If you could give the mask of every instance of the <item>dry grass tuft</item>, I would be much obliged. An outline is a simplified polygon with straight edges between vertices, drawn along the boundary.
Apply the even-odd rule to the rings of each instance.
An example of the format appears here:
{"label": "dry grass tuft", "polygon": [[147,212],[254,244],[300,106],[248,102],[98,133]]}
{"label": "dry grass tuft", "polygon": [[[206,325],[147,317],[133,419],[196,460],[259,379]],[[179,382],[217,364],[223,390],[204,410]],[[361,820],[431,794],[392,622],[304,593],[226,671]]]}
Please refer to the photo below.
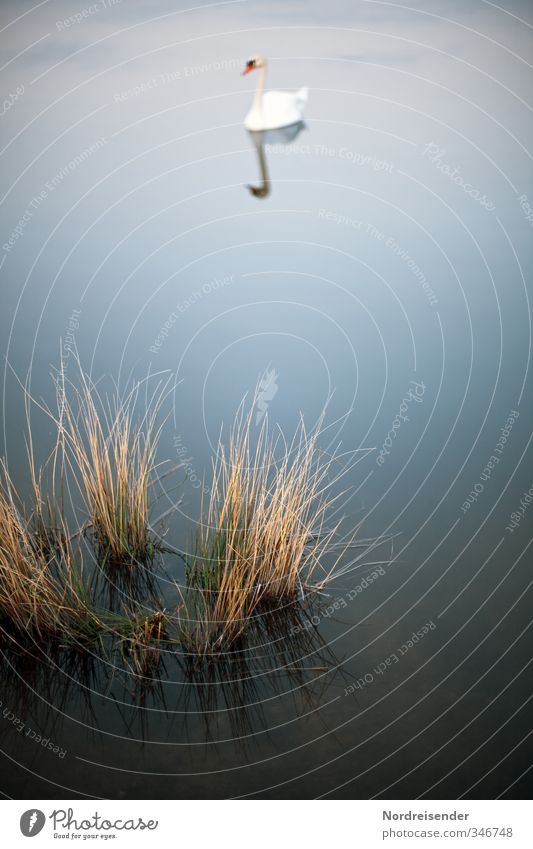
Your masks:
{"label": "dry grass tuft", "polygon": [[151,491],[160,471],[155,456],[163,424],[158,421],[168,382],[159,381],[150,397],[143,399],[145,414],[137,414],[141,389],[148,391],[146,382],[138,383],[122,400],[116,392],[112,397],[101,398],[97,386],[80,370],[80,386],[66,385],[62,374],[57,383],[57,416],[54,420],[57,426],[66,465],[73,474],[84,502],[93,539],[100,560],[114,564],[150,564],[159,548],[150,529],[149,503]]}
{"label": "dry grass tuft", "polygon": [[[28,451],[34,508],[27,518],[4,465],[0,470],[0,617],[18,629],[39,637],[57,637],[69,643],[113,635],[120,639],[129,668],[138,677],[147,677],[160,665],[162,640],[169,646],[179,642],[187,654],[200,658],[239,648],[247,631],[257,628],[259,618],[293,606],[311,590],[320,591],[336,574],[336,566],[350,544],[337,543],[339,481],[353,465],[335,451],[326,454],[318,445],[323,429],[324,412],[311,432],[301,420],[289,443],[281,433],[271,436],[266,417],[259,428],[254,425],[256,394],[247,413],[242,402],[231,430],[227,450],[220,440],[207,504],[202,506],[192,557],[186,559],[186,589],[175,616],[141,612],[141,603],[149,596],[152,610],[161,608],[152,564],[160,548],[150,528],[150,499],[155,482],[161,479],[156,453],[164,422],[160,422],[160,411],[168,392],[168,381],[160,380],[149,393],[147,380],[137,384],[124,398],[117,391],[105,398],[80,368],[79,386],[66,381],[63,370],[56,381],[57,413],[39,404],[55,423],[55,445],[44,469],[36,469],[29,426]],[[62,489],[74,480],[88,518],[73,534],[67,528],[63,508]],[[89,584],[83,574],[81,535],[87,530],[98,557]],[[95,598],[100,602],[107,589],[111,609],[114,593],[121,601],[122,615],[96,611]]]}
{"label": "dry grass tuft", "polygon": [[[0,464],[0,619],[5,628],[43,638],[58,637],[62,642],[73,643],[102,636],[113,631],[112,624],[118,618],[109,611],[97,612],[94,598],[104,574],[99,565],[110,566],[110,575],[121,568],[124,573],[116,583],[117,593],[125,591],[153,593],[153,578],[149,567],[159,549],[149,527],[149,497],[158,472],[155,454],[162,426],[157,421],[167,384],[161,380],[149,394],[147,381],[140,382],[120,401],[117,392],[103,401],[96,387],[80,369],[79,388],[67,382],[63,370],[56,381],[57,409],[56,413],[32,398],[26,385],[27,450],[33,505],[31,512],[27,512],[9,476],[5,462]],[[53,448],[44,466],[37,467],[34,457],[30,409],[33,402],[52,419],[55,434]],[[76,481],[89,520],[72,532],[67,526],[63,504],[63,492],[72,480]],[[89,581],[83,573],[83,548],[80,537],[88,530],[99,560]],[[140,398],[142,388],[147,394]]]}
{"label": "dry grass tuft", "polygon": [[196,643],[199,651],[217,650],[239,639],[252,612],[264,604],[287,604],[301,598],[308,588],[321,589],[334,572],[323,568],[322,561],[336,534],[339,522],[327,528],[326,521],[341,493],[334,495],[332,488],[341,475],[333,471],[336,454],[325,454],[317,448],[324,417],[309,434],[302,420],[289,444],[280,435],[276,440],[270,437],[265,419],[252,446],[254,403],[246,416],[241,405],[231,432],[228,451],[219,443],[208,505],[197,532],[193,556],[189,562],[186,576],[189,589],[185,629]]}
{"label": "dry grass tuft", "polygon": [[167,622],[163,612],[157,611],[149,615],[136,616],[132,614],[126,625],[127,633],[124,634],[122,645],[122,652],[130,670],[136,677],[148,679],[152,677],[156,678],[161,660],[161,644],[167,637]]}
{"label": "dry grass tuft", "polygon": [[41,508],[43,502],[38,481],[34,480],[34,490],[39,498],[33,515],[26,519],[4,464],[2,464],[0,487],[0,617],[9,630],[14,628],[35,638],[59,637],[64,640],[76,642],[89,640],[99,635],[102,624],[91,604],[88,593],[83,584],[81,570],[77,564],[68,531],[61,517],[56,514],[54,528],[45,524]]}

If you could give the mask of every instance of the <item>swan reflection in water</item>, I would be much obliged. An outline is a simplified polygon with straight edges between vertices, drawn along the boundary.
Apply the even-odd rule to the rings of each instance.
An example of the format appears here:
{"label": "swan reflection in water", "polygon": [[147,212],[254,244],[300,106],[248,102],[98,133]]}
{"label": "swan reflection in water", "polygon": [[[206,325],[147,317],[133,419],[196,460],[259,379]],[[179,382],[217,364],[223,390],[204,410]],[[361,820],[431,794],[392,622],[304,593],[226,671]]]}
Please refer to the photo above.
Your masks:
{"label": "swan reflection in water", "polygon": [[296,139],[299,134],[306,126],[303,120],[286,127],[271,130],[257,131],[248,130],[248,133],[256,149],[258,158],[261,181],[260,185],[254,185],[248,184],[247,187],[251,194],[259,198],[265,198],[270,194],[271,188],[271,183],[268,174],[264,145],[269,144],[289,144]]}

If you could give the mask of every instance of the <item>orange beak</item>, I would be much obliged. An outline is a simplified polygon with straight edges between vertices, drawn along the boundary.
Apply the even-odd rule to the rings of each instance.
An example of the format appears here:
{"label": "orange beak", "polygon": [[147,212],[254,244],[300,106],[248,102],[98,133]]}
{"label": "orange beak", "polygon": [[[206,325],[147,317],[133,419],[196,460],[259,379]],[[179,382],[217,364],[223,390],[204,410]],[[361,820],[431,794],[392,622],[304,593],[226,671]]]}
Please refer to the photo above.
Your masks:
{"label": "orange beak", "polygon": [[252,64],[248,64],[243,70],[241,75],[245,75],[249,73],[253,70],[254,70],[254,65]]}

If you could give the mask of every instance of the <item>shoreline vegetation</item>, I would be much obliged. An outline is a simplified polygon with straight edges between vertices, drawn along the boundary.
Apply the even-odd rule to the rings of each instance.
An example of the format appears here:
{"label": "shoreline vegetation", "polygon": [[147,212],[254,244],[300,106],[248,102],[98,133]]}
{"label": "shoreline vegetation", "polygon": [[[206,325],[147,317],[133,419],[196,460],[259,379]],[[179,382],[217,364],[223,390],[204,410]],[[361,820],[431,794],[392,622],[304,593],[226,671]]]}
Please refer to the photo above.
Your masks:
{"label": "shoreline vegetation", "polygon": [[[150,527],[150,509],[156,487],[170,471],[155,456],[165,420],[161,410],[172,389],[168,380],[156,375],[135,385],[123,398],[116,389],[106,396],[79,367],[77,386],[66,380],[64,370],[55,377],[56,409],[37,403],[53,425],[53,448],[43,467],[36,464],[30,425],[30,406],[35,403],[25,386],[28,466],[33,504],[29,510],[17,492],[4,459],[0,466],[0,626],[4,640],[12,646],[51,646],[119,652],[128,671],[137,679],[155,680],[166,653],[176,653],[188,675],[193,678],[207,661],[226,665],[229,656],[246,655],[248,638],[260,646],[272,639],[286,643],[282,649],[293,668],[299,661],[289,634],[307,618],[305,606],[314,602],[333,578],[351,570],[351,564],[338,567],[354,540],[337,542],[340,524],[338,482],[355,464],[336,450],[329,454],[319,449],[319,440],[324,431],[324,412],[309,433],[302,419],[288,442],[280,431],[273,437],[265,417],[260,428],[253,427],[257,391],[248,406],[242,401],[230,431],[227,448],[220,438],[207,495],[203,495],[196,533],[181,558],[185,564],[184,585],[169,580],[178,601],[168,609],[157,583],[164,555],[176,555]],[[67,519],[66,496],[76,492],[87,520],[73,528]]]}

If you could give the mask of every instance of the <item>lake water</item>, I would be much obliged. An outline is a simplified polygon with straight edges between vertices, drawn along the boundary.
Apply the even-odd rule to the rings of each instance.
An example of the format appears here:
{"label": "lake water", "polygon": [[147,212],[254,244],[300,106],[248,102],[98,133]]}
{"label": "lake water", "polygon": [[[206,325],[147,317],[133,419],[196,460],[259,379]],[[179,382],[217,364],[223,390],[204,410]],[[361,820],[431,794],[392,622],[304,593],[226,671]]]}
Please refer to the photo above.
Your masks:
{"label": "lake water", "polygon": [[[169,545],[181,553],[194,524],[221,430],[225,433],[242,398],[263,379],[263,404],[271,427],[292,433],[301,415],[312,427],[328,400],[323,446],[361,454],[344,482],[343,530],[382,544],[362,546],[358,568],[328,586],[328,597],[302,621],[272,619],[247,650],[192,676],[170,655],[152,689],[140,691],[123,671],[123,662],[58,656],[20,661],[4,643],[1,732],[2,793],[15,798],[317,798],[526,798],[531,795],[531,517],[531,231],[533,215],[531,84],[533,16],[526,0],[510,0],[505,10],[487,2],[363,3],[232,2],[211,4],[101,2],[84,9],[63,1],[35,5],[20,1],[3,3],[2,212],[3,452],[15,483],[26,493],[23,380],[34,397],[53,402],[52,369],[62,363],[75,381],[74,345],[86,370],[105,387],[164,373],[173,383],[159,458],[183,464],[179,487],[158,500],[152,522],[167,521]],[[251,137],[242,125],[257,78],[239,72],[256,53],[267,56],[267,88],[310,88],[304,128],[292,140]],[[34,407],[32,417],[36,455],[44,460],[51,443],[50,422]],[[165,568],[180,578],[179,557],[169,556]]]}

